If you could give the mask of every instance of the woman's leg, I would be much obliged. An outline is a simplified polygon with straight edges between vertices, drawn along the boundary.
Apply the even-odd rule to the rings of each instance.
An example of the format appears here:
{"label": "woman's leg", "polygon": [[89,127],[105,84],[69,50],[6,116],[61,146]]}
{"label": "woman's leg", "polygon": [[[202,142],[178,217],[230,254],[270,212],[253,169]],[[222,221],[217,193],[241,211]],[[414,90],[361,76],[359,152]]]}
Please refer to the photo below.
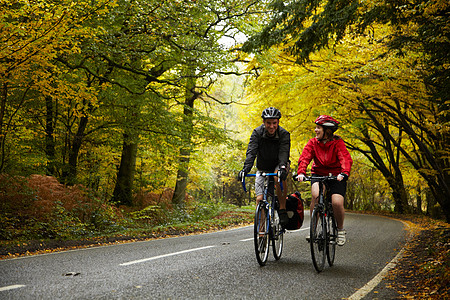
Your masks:
{"label": "woman's leg", "polygon": [[310,213],[311,215],[314,208],[318,201],[319,193],[319,182],[316,182],[312,184],[311,189],[311,195],[312,197],[310,207]]}
{"label": "woman's leg", "polygon": [[334,214],[337,224],[338,230],[340,230],[344,229],[344,217],[345,213],[344,206],[344,198],[342,195],[338,194],[333,194],[332,197],[332,203]]}

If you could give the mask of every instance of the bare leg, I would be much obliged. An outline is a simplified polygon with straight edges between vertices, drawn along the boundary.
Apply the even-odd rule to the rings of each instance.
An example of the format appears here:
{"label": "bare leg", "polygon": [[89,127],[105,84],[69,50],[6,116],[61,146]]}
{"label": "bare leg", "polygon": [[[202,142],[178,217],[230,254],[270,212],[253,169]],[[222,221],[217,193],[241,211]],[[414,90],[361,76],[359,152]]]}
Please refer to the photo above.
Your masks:
{"label": "bare leg", "polygon": [[[259,229],[259,235],[261,238],[264,234],[265,229],[264,226],[265,216],[266,215],[262,214],[261,219],[261,223]],[[263,200],[263,195],[261,194],[256,197],[256,207],[258,207],[260,201]]]}
{"label": "bare leg", "polygon": [[286,200],[287,194],[286,181],[284,181],[282,182],[283,186],[283,191],[281,191],[281,189],[277,179],[275,181],[275,185],[277,196],[279,201],[280,209],[286,209]]}
{"label": "bare leg", "polygon": [[334,214],[337,224],[338,229],[341,230],[344,228],[344,217],[345,213],[344,206],[344,198],[342,195],[338,194],[333,194],[332,197],[332,203]]}
{"label": "bare leg", "polygon": [[311,195],[312,197],[310,207],[310,215],[311,215],[314,208],[318,201],[319,193],[319,182],[315,182],[311,187]]}
{"label": "bare leg", "polygon": [[263,198],[263,194],[259,195],[256,197],[256,205],[260,204],[259,203]]}

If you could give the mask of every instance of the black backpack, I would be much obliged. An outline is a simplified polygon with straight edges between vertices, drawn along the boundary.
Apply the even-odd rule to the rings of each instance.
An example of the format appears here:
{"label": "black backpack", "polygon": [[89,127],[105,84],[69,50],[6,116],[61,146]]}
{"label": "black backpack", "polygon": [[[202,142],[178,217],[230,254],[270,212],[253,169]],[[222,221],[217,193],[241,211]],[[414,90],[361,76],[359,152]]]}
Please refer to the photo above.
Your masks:
{"label": "black backpack", "polygon": [[302,226],[304,218],[304,212],[303,201],[301,197],[301,195],[297,190],[296,192],[287,196],[286,205],[286,210],[289,218],[289,222],[288,223],[285,227],[285,229],[290,230],[294,230],[298,229]]}

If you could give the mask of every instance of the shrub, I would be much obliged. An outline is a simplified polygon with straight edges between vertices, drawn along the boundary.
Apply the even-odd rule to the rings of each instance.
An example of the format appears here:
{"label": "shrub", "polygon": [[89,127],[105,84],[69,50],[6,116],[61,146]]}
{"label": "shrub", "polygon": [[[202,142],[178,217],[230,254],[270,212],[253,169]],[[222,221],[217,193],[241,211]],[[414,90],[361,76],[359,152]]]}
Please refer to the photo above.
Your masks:
{"label": "shrub", "polygon": [[1,210],[0,215],[0,239],[7,240],[24,238],[28,239],[57,238],[64,239],[95,235],[101,232],[112,232],[123,228],[119,223],[124,219],[119,209],[103,203],[97,198],[92,196],[87,189],[80,185],[69,187],[58,182],[56,178],[50,176],[32,175],[27,178],[0,174],[0,193],[1,201],[0,206]]}

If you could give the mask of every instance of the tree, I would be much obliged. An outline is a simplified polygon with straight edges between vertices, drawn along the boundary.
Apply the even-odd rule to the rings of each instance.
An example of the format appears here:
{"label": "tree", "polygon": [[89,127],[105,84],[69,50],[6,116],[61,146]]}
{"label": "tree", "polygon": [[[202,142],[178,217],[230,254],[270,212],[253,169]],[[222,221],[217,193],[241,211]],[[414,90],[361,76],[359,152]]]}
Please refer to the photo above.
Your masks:
{"label": "tree", "polygon": [[[234,22],[245,14],[249,14],[256,1],[241,2],[237,1],[227,1],[226,5],[208,1],[186,2],[171,2],[147,1],[145,6],[126,2],[103,19],[92,21],[92,26],[102,28],[105,32],[83,42],[83,55],[71,62],[66,60],[66,65],[85,70],[100,82],[104,81],[113,86],[117,95],[122,95],[121,89],[130,95],[130,99],[136,99],[136,95],[150,95],[166,101],[168,107],[173,107],[166,115],[174,114],[166,119],[162,114],[162,121],[177,119],[179,123],[174,128],[181,142],[181,160],[187,160],[192,144],[191,137],[195,137],[196,130],[192,131],[191,126],[184,124],[186,120],[193,123],[195,119],[204,121],[209,120],[194,114],[194,99],[184,102],[182,98],[191,99],[182,91],[186,90],[195,95],[206,93],[220,73],[232,71],[229,54],[218,41],[225,35],[232,36],[236,27]],[[130,141],[139,141],[139,128],[143,128],[144,124],[139,122],[133,122],[135,130],[132,138],[127,132],[128,142],[124,140],[122,158],[114,195],[130,195],[132,188],[132,178],[122,178],[132,176],[133,172],[120,172],[121,169],[133,170],[133,165],[127,165],[134,160],[126,159],[125,150],[133,145]],[[137,115],[143,114],[143,103],[124,103],[125,109],[134,107]],[[187,75],[183,73],[186,68],[193,70]],[[121,199],[119,203],[130,203],[130,200]],[[184,163],[179,169],[187,170]],[[191,81],[193,85],[185,86]],[[179,178],[184,180],[186,175]],[[175,194],[179,194],[178,189]]]}
{"label": "tree", "polygon": [[[450,222],[450,184],[448,152],[444,145],[448,145],[449,137],[448,127],[449,122],[448,105],[448,85],[449,72],[447,67],[450,57],[447,50],[449,46],[449,35],[448,18],[442,17],[448,14],[450,4],[444,1],[416,1],[405,3],[401,1],[378,2],[336,1],[294,1],[287,3],[275,0],[272,5],[273,11],[271,20],[260,34],[254,36],[242,47],[247,51],[275,45],[284,45],[282,50],[293,55],[298,63],[308,62],[312,53],[330,46],[336,47],[349,34],[358,35],[369,34],[377,23],[389,23],[394,34],[386,37],[387,46],[401,55],[410,54],[411,64],[424,71],[419,74],[426,86],[428,94],[420,98],[425,104],[415,103],[411,105],[394,95],[386,94],[390,100],[366,94],[360,101],[369,101],[372,107],[389,119],[389,123],[407,136],[410,143],[415,149],[412,153],[400,145],[396,139],[386,136],[397,148],[427,182],[435,198],[440,204],[448,222]],[[436,130],[444,126],[448,129]],[[414,109],[420,109],[416,115]]]}
{"label": "tree", "polygon": [[[76,26],[74,20],[80,20],[94,11],[101,13],[100,7],[89,7],[92,11],[73,6],[63,1],[57,5],[51,5],[47,2],[31,3],[18,2],[5,2],[0,5],[1,16],[0,23],[1,30],[0,67],[1,98],[0,105],[0,171],[12,168],[17,169],[21,150],[19,145],[14,143],[18,140],[15,132],[24,134],[22,116],[28,112],[34,113],[38,111],[39,107],[43,106],[50,110],[54,110],[54,104],[50,102],[58,99],[77,98],[89,93],[89,88],[69,84],[55,74],[66,71],[55,63],[55,59],[58,54],[64,55],[78,50],[76,39],[87,34],[84,29]],[[46,118],[46,127],[48,147],[46,151],[49,158],[49,171],[53,172],[55,159],[52,144],[54,125],[51,120],[54,116],[53,112],[49,111]],[[14,136],[13,140],[7,141],[10,136]],[[15,165],[11,166],[11,161],[16,161]]]}

